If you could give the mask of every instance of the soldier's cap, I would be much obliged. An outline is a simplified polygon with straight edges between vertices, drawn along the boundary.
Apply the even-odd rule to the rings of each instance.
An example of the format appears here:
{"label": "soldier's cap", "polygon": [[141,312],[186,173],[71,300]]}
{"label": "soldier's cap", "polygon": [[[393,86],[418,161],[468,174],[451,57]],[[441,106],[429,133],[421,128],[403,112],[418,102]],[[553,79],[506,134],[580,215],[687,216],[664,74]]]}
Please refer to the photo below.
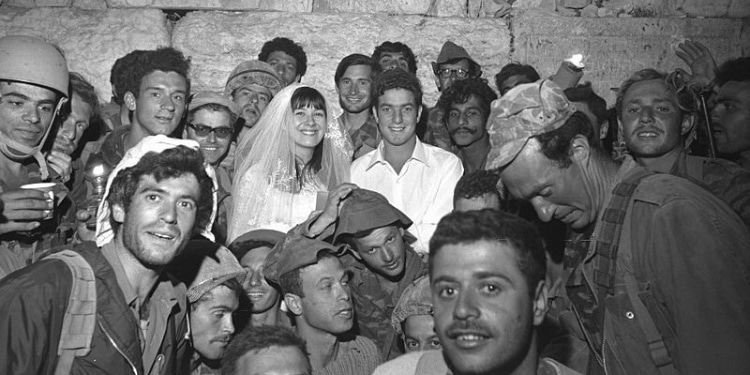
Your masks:
{"label": "soldier's cap", "polygon": [[223,106],[229,109],[233,114],[238,115],[239,111],[236,104],[230,100],[227,96],[223,95],[220,93],[208,91],[202,91],[196,93],[192,95],[188,106],[188,111],[191,111],[207,104],[215,104]]}
{"label": "soldier's cap", "polygon": [[254,84],[268,88],[274,96],[284,87],[282,80],[277,74],[271,65],[265,62],[257,60],[249,60],[241,63],[231,72],[225,86],[224,95],[228,97],[238,88]]}
{"label": "soldier's cap", "polygon": [[283,240],[277,243],[267,257],[264,267],[264,274],[267,280],[277,284],[282,276],[292,271],[318,263],[318,254],[322,251],[328,251],[337,255],[341,255],[341,248],[320,240],[309,238],[299,234],[294,234],[290,233],[285,236]]}
{"label": "soldier's cap", "polygon": [[247,273],[227,248],[221,245],[201,237],[197,237],[190,240],[183,251],[172,264],[170,272],[187,285],[187,297],[189,302],[194,303],[207,292],[231,279],[236,279],[241,285]]}
{"label": "soldier's cap", "polygon": [[562,89],[550,80],[545,79],[532,83],[519,85],[510,90],[503,96],[492,103],[490,116],[488,120],[488,133],[490,137],[491,149],[488,156],[486,169],[490,170],[503,167],[511,163],[524,147],[530,138],[558,129],[563,126],[576,110],[570,103],[565,96]]}
{"label": "soldier's cap", "polygon": [[476,66],[479,72],[480,65],[470,57],[468,53],[463,47],[459,46],[454,43],[450,41],[446,41],[443,45],[437,59],[437,61],[432,63],[433,71],[437,73],[440,64],[443,64],[453,60],[463,59],[467,59],[470,63]]}
{"label": "soldier's cap", "polygon": [[399,335],[403,333],[402,328],[402,323],[409,317],[415,315],[433,315],[433,306],[430,285],[429,277],[425,275],[412,282],[404,291],[396,304],[391,317],[391,326]]}
{"label": "soldier's cap", "polygon": [[284,239],[285,234],[279,231],[267,229],[256,229],[243,234],[235,239],[228,247],[239,261],[249,252],[258,247],[250,248],[242,244],[252,241],[255,242],[263,242],[271,244],[271,248]]}
{"label": "soldier's cap", "polygon": [[368,189],[354,189],[344,201],[340,210],[338,221],[332,242],[336,244],[342,234],[356,234],[391,225],[395,223],[405,229],[412,225],[412,221],[402,212],[390,204],[384,196],[376,192],[369,190]]}

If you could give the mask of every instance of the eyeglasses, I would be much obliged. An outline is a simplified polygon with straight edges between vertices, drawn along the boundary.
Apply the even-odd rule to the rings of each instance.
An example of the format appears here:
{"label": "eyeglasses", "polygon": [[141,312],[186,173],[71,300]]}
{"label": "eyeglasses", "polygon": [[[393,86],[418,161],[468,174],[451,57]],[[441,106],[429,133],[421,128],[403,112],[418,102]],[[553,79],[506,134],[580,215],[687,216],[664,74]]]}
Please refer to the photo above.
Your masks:
{"label": "eyeglasses", "polygon": [[190,123],[188,126],[193,129],[196,135],[200,137],[207,137],[211,133],[215,133],[216,138],[224,139],[229,138],[233,135],[234,131],[231,127],[223,127],[211,128],[210,126],[202,125],[198,125]]}
{"label": "eyeglasses", "polygon": [[457,78],[462,79],[467,78],[468,76],[469,71],[468,70],[460,69],[442,69],[437,72],[440,77],[445,79],[450,78],[454,73]]}

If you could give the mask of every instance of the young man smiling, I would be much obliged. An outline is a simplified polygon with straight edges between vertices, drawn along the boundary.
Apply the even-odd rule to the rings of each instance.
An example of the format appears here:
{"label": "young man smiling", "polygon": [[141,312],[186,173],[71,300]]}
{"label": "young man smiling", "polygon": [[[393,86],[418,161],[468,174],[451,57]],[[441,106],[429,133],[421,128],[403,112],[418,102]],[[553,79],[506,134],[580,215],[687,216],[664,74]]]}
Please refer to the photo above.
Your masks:
{"label": "young man smiling", "polygon": [[427,244],[440,218],[452,210],[453,190],[456,183],[463,173],[463,168],[460,161],[455,155],[436,147],[424,144],[417,138],[416,131],[417,122],[422,110],[422,91],[418,79],[413,75],[401,69],[391,69],[379,74],[374,81],[372,91],[373,105],[378,126],[383,138],[376,149],[354,161],[351,167],[351,179],[353,183],[364,189],[375,191],[385,196],[392,205],[406,214],[414,223],[412,234],[418,238],[413,247],[418,253],[427,253]]}
{"label": "young man smiling", "polygon": [[[186,363],[187,333],[185,286],[163,270],[179,255],[193,234],[209,234],[214,205],[212,171],[206,164],[195,142],[157,136],[147,138],[127,153],[110,178],[98,218],[96,243],[86,242],[63,254],[89,264],[95,286],[93,308],[79,311],[86,319],[94,319],[95,324],[88,354],[68,358],[71,373],[91,372],[113,374],[139,373],[154,374],[179,374]],[[62,330],[68,325],[63,322],[72,288],[83,283],[61,259],[46,259],[10,275],[0,283],[0,331],[6,339],[0,342],[0,372],[8,374],[27,373],[53,375],[58,364],[58,340],[76,329]]]}
{"label": "young man smiling", "polygon": [[376,370],[375,374],[397,374],[512,375],[575,374],[571,370],[552,360],[539,358],[537,354],[537,328],[542,322],[547,310],[547,286],[545,282],[545,253],[539,234],[530,223],[509,213],[491,209],[478,211],[454,212],[443,218],[430,242],[429,272],[434,312],[435,330],[442,346],[442,351],[428,351],[409,354],[383,365]]}

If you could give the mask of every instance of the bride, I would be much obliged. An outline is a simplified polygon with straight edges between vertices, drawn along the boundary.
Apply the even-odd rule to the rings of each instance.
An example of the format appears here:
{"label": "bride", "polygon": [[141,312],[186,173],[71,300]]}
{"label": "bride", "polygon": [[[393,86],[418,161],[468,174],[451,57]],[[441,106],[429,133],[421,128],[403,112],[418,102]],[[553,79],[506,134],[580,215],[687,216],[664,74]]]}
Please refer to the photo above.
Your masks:
{"label": "bride", "polygon": [[238,145],[234,183],[232,190],[234,205],[228,225],[228,243],[246,232],[256,229],[271,229],[285,232],[307,219],[311,212],[315,210],[319,193],[324,202],[327,192],[340,184],[349,180],[349,167],[353,148],[349,140],[329,109],[321,93],[309,86],[294,84],[285,88],[273,98],[257,123]]}

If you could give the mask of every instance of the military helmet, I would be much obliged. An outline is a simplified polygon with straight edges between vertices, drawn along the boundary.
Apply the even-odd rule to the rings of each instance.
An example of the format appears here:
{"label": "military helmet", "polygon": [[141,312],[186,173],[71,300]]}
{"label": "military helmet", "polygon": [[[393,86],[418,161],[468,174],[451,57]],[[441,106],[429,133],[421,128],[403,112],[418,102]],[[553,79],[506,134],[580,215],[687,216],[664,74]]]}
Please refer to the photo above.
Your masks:
{"label": "military helmet", "polygon": [[57,91],[65,97],[68,97],[69,74],[65,58],[61,52],[54,46],[37,37],[27,36],[5,36],[0,39],[0,80],[6,80],[32,84],[46,87]]}

